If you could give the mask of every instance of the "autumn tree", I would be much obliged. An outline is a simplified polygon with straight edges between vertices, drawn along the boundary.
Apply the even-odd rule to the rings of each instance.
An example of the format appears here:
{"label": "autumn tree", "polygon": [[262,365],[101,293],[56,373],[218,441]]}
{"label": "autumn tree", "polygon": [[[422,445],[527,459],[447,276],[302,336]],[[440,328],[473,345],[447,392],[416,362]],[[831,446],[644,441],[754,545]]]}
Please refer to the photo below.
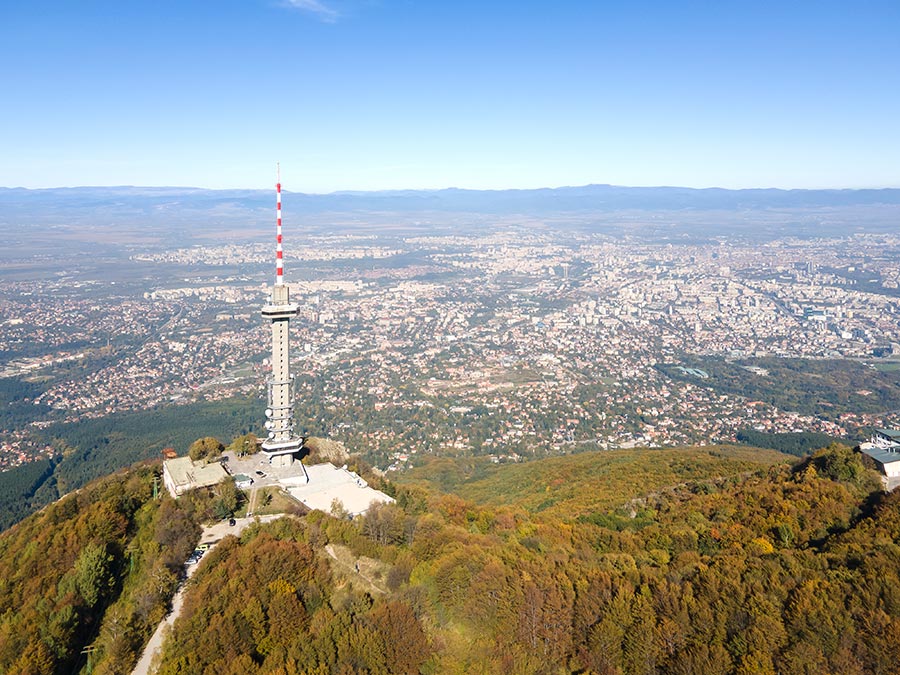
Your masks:
{"label": "autumn tree", "polygon": [[370,506],[363,520],[363,532],[375,542],[382,545],[395,544],[403,541],[406,530],[405,526],[406,516],[402,509],[394,504],[376,502]]}
{"label": "autumn tree", "polygon": [[112,565],[114,561],[113,556],[108,553],[105,547],[91,543],[83,549],[75,565],[75,586],[88,608],[93,608],[106,598],[112,589],[114,582]]}
{"label": "autumn tree", "polygon": [[384,654],[388,672],[392,675],[414,675],[420,672],[420,668],[430,655],[430,650],[424,630],[410,607],[404,603],[396,601],[388,601],[374,608],[367,618],[375,632],[377,640],[380,644],[380,649]]}

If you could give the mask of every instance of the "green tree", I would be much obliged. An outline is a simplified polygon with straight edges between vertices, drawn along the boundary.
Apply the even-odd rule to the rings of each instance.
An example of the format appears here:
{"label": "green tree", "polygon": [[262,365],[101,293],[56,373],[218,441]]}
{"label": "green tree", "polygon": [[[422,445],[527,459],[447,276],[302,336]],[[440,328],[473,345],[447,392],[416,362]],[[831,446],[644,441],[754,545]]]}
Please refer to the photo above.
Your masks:
{"label": "green tree", "polygon": [[260,442],[257,436],[252,433],[247,433],[233,438],[232,442],[227,446],[226,450],[231,453],[240,457],[247,455],[255,454],[259,449]]}
{"label": "green tree", "polygon": [[814,464],[821,475],[838,481],[857,482],[864,473],[865,469],[859,455],[848,447],[838,443],[834,443],[826,448],[813,454]]}
{"label": "green tree", "polygon": [[240,493],[233,478],[229,478],[216,486],[215,490],[216,498],[213,504],[213,513],[217,519],[224,519],[232,516],[238,507],[240,500]]}
{"label": "green tree", "polygon": [[214,437],[208,436],[196,440],[190,445],[188,453],[190,458],[194,461],[209,460],[221,454],[224,449],[223,443]]}
{"label": "green tree", "polygon": [[114,580],[112,567],[114,560],[113,556],[107,552],[106,547],[91,543],[84,548],[75,564],[75,586],[87,606],[94,609],[113,590]]}
{"label": "green tree", "polygon": [[67,657],[71,645],[75,639],[78,626],[78,614],[72,605],[67,604],[51,614],[50,619],[42,631],[42,639],[53,652],[56,657],[62,659]]}

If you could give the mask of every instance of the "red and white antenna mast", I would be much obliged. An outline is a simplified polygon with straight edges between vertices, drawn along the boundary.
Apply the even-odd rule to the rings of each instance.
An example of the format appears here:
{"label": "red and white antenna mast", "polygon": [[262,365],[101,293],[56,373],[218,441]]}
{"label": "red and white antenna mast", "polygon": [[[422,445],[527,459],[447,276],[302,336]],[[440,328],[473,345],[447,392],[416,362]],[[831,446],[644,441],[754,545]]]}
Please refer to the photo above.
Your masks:
{"label": "red and white antenna mast", "polygon": [[283,284],[283,260],[282,237],[282,218],[281,195],[280,170],[280,163],[276,163],[277,176],[276,189],[277,198],[276,213],[276,238],[277,242],[276,247],[276,285]]}

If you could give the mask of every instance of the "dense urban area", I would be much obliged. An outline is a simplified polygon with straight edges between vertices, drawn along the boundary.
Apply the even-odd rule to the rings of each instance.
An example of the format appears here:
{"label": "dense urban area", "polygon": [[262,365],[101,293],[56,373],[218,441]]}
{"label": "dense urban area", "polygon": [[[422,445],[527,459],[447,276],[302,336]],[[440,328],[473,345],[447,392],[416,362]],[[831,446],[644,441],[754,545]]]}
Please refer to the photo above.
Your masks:
{"label": "dense urban area", "polygon": [[[301,312],[292,327],[300,431],[341,439],[382,469],[401,470],[420,453],[489,455],[498,462],[588,449],[726,442],[744,428],[769,432],[810,431],[858,439],[871,428],[900,425],[900,398],[895,380],[900,363],[900,236],[862,233],[838,238],[781,238],[762,243],[722,238],[680,243],[650,243],[637,238],[500,226],[482,234],[307,236],[286,247],[286,275]],[[260,239],[173,249],[130,247],[125,264],[134,272],[132,281],[109,281],[99,272],[61,269],[42,281],[5,276],[0,284],[0,375],[31,408],[3,419],[0,468],[10,468],[56,451],[36,431],[62,420],[72,424],[121,412],[239,397],[259,399],[261,425],[270,334],[259,313],[269,291],[271,246]]]}

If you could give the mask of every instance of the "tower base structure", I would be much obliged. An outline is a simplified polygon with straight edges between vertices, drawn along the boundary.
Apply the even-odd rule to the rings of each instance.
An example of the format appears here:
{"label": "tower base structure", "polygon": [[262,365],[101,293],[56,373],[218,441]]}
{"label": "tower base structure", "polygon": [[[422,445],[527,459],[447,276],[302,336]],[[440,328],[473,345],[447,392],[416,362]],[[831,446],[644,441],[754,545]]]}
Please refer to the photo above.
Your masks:
{"label": "tower base structure", "polygon": [[262,443],[261,450],[268,460],[270,465],[274,467],[287,467],[292,465],[295,461],[299,461],[298,455],[303,445],[304,438],[296,438],[286,442],[277,443],[267,441]]}
{"label": "tower base structure", "polygon": [[278,455],[271,455],[269,458],[269,464],[273,467],[289,467],[293,465],[295,458],[293,454],[280,454]]}

